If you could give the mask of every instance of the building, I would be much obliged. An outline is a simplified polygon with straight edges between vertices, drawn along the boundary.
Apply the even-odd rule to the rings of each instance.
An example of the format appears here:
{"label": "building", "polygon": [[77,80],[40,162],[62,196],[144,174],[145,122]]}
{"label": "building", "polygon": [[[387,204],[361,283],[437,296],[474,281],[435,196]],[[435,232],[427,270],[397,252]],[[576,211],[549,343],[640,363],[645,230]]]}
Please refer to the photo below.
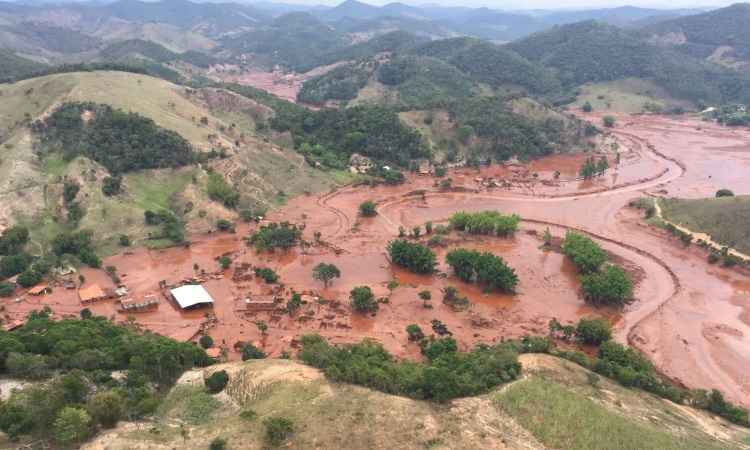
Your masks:
{"label": "building", "polygon": [[53,291],[52,290],[48,285],[44,284],[40,284],[33,287],[28,290],[28,293],[33,296],[39,296],[51,293]]}
{"label": "building", "polygon": [[200,285],[184,285],[170,290],[170,293],[175,302],[183,309],[187,309],[199,306],[211,305],[215,302],[208,292]]}
{"label": "building", "polygon": [[80,288],[78,292],[81,303],[90,303],[108,298],[107,294],[102,289],[99,285],[93,284],[85,288]]}

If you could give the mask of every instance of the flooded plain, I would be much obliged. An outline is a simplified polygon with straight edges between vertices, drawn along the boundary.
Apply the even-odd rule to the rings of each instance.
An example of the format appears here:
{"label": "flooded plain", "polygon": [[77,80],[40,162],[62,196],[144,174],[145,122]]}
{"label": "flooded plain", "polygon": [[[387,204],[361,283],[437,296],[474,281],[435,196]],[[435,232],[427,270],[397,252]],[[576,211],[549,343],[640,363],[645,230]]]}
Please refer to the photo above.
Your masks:
{"label": "flooded plain", "polygon": [[[106,259],[104,266],[114,266],[133,297],[159,296],[160,304],[149,312],[121,313],[113,298],[88,305],[93,312],[180,339],[196,339],[201,332],[211,335],[233,360],[239,358],[235,343],[254,342],[271,355],[293,350],[300,335],[316,332],[335,342],[355,342],[366,336],[377,340],[398,357],[419,358],[419,349],[406,338],[405,326],[414,322],[430,333],[432,319],[443,321],[463,348],[529,334],[545,334],[551,317],[570,324],[585,316],[606,317],[615,324],[617,339],[640,348],[662,372],[689,387],[720,388],[731,400],[750,406],[750,276],[739,271],[708,265],[701,249],[684,247],[661,231],[643,223],[641,213],[626,206],[632,199],[644,196],[712,197],[717,189],[728,188],[739,194],[750,194],[750,130],[728,129],[690,117],[620,116],[611,134],[618,144],[619,165],[610,153],[610,170],[594,181],[576,179],[585,155],[559,155],[527,164],[449,170],[452,186],[441,188],[434,176],[409,175],[405,184],[398,186],[349,186],[318,196],[302,196],[271,212],[265,220],[304,224],[303,238],[311,245],[274,253],[258,253],[242,240],[258,226],[242,224],[236,232],[191,236],[192,246],[162,250],[137,249]],[[386,257],[385,246],[404,228],[445,222],[454,211],[478,211],[489,209],[522,215],[521,229],[513,238],[467,237],[451,232],[435,250],[441,263],[435,276],[418,276],[392,266]],[[575,268],[558,252],[542,247],[541,233],[548,228],[557,239],[570,229],[586,232],[599,242],[636,279],[635,300],[622,311],[591,308],[583,301]],[[458,246],[490,251],[506,259],[521,279],[515,295],[490,294],[454,278],[444,263],[444,253]],[[56,287],[51,295],[6,302],[5,320],[21,320],[29,311],[49,304],[57,316],[77,315],[82,308],[75,289]],[[198,276],[215,301],[213,307],[184,312],[159,292],[160,281],[172,284]],[[381,302],[378,314],[365,316],[352,312],[348,305],[349,290],[358,285],[369,285]],[[327,287],[312,278],[312,267],[321,262],[336,263],[342,275]],[[458,312],[442,302],[442,289],[452,285],[471,301],[469,307]],[[85,285],[95,283],[107,289],[116,287],[103,271],[84,269]],[[268,285],[251,275],[253,267],[271,267],[279,274],[280,284]],[[280,299],[275,309],[263,311],[248,310],[245,299]],[[293,315],[280,311],[294,292],[304,294],[305,304]],[[357,213],[360,202],[373,199],[378,205],[378,216],[362,219]],[[233,259],[230,269],[221,270],[216,259],[225,255]],[[417,294],[428,289],[432,298],[427,305]],[[257,321],[267,323],[268,330],[262,333]],[[598,123],[601,118],[591,115],[586,118]]]}

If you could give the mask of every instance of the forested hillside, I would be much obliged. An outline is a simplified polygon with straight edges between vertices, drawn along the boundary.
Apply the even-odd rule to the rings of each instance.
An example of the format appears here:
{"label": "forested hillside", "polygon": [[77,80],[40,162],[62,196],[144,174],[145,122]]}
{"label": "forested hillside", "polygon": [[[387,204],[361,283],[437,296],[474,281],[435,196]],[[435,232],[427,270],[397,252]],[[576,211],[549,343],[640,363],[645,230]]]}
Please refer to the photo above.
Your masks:
{"label": "forested hillside", "polygon": [[9,51],[0,49],[0,82],[2,82],[24,76],[36,72],[45,68],[45,65],[23,58]]}
{"label": "forested hillside", "polygon": [[556,70],[559,78],[564,86],[574,86],[589,82],[608,81],[631,77],[642,78],[654,81],[676,97],[709,102],[744,101],[750,99],[750,77],[643,41],[634,34],[615,27],[595,22],[583,22],[570,25],[559,26],[549,31],[539,33],[507,46],[528,59]]}

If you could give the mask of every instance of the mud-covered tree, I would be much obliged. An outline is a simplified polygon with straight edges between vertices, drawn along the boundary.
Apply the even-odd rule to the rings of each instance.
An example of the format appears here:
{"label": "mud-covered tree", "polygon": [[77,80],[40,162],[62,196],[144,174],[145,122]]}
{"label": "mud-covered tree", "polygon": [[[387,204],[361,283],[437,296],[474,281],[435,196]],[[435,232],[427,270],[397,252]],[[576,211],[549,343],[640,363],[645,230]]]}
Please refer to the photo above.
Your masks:
{"label": "mud-covered tree", "polygon": [[247,343],[242,346],[242,360],[245,361],[255,359],[263,359],[267,356],[264,352],[252,344],[251,343]]}
{"label": "mud-covered tree", "polygon": [[373,201],[369,200],[364,202],[359,205],[359,210],[360,214],[364,217],[373,217],[377,214],[376,205]]}
{"label": "mud-covered tree", "polygon": [[591,103],[588,101],[587,101],[583,104],[582,109],[582,111],[588,113],[592,112],[593,111],[593,107]]}
{"label": "mud-covered tree", "polygon": [[298,293],[293,293],[291,297],[287,302],[286,307],[288,314],[293,315],[302,305],[302,296]]}
{"label": "mud-covered tree", "polygon": [[614,116],[610,116],[608,115],[609,116],[604,116],[602,120],[603,121],[603,125],[608,128],[612,128],[615,126],[616,120]]}
{"label": "mud-covered tree", "polygon": [[326,289],[333,278],[339,278],[341,275],[340,271],[336,265],[328,263],[320,263],[314,267],[312,271],[313,278],[323,282]]}
{"label": "mud-covered tree", "polygon": [[423,332],[420,326],[416,324],[411,324],[406,327],[406,331],[408,335],[409,340],[413,342],[417,342],[421,341],[425,337]]}
{"label": "mud-covered tree", "polygon": [[261,226],[260,229],[253,234],[248,241],[248,245],[253,245],[259,251],[270,251],[278,248],[285,250],[290,248],[296,245],[301,237],[302,232],[297,226],[286,222],[279,223],[273,223]]}
{"label": "mud-covered tree", "polygon": [[428,307],[431,299],[432,298],[431,293],[429,290],[424,290],[419,292],[419,298],[423,301],[423,305],[424,307]]}
{"label": "mud-covered tree", "polygon": [[354,288],[350,292],[350,303],[353,310],[362,313],[368,313],[378,311],[378,304],[372,291],[369,286],[359,286]]}
{"label": "mud-covered tree", "polygon": [[571,259],[581,273],[589,273],[596,272],[608,258],[607,253],[595,242],[589,237],[577,232],[569,231],[566,235],[562,245],[563,253]]}

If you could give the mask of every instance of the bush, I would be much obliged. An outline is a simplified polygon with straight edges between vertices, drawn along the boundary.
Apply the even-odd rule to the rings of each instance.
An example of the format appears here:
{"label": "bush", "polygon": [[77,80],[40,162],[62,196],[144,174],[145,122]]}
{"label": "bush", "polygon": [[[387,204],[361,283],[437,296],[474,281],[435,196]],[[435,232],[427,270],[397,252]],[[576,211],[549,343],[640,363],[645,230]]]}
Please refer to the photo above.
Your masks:
{"label": "bush", "polygon": [[230,257],[225,255],[226,256],[221,256],[218,261],[221,268],[224,270],[228,269],[231,265],[232,261]]}
{"label": "bush", "polygon": [[633,296],[633,285],[627,273],[622,268],[613,265],[609,265],[601,272],[584,275],[581,280],[584,296],[586,300],[596,305],[605,305],[622,306]]}
{"label": "bush", "polygon": [[212,440],[209,446],[209,450],[225,450],[227,447],[227,442],[225,439],[221,438],[214,438],[216,439]]}
{"label": "bush", "polygon": [[604,116],[602,120],[603,120],[603,123],[604,127],[611,128],[615,126],[616,121],[615,117],[611,116]]}
{"label": "bush", "polygon": [[209,349],[209,348],[213,347],[214,343],[213,339],[208,335],[204,335],[200,337],[199,342],[200,346],[205,349]]}
{"label": "bush", "polygon": [[129,247],[131,244],[131,240],[129,236],[124,234],[119,236],[119,245],[123,247]]}
{"label": "bush", "polygon": [[221,231],[227,232],[228,231],[234,232],[235,228],[235,227],[234,223],[228,220],[224,219],[219,219],[216,225],[218,230]]}
{"label": "bush", "polygon": [[587,319],[583,318],[580,319],[576,329],[576,336],[579,341],[589,345],[600,345],[601,343],[610,339],[612,335],[611,325],[606,319]]}
{"label": "bush", "polygon": [[255,359],[263,359],[267,356],[263,351],[254,346],[253,344],[248,343],[243,346],[242,351],[242,360],[245,361]]}
{"label": "bush", "polygon": [[216,394],[224,390],[229,381],[229,377],[228,373],[224,370],[220,370],[213,373],[208,377],[204,379],[205,386],[209,393]]}
{"label": "bush", "polygon": [[95,393],[89,400],[87,409],[94,422],[100,425],[104,428],[114,428],[122,417],[124,413],[123,407],[124,399],[117,392],[111,391]]}
{"label": "bush", "polygon": [[427,274],[433,272],[437,263],[435,253],[427,247],[417,243],[412,243],[405,240],[394,240],[389,243],[387,248],[391,261],[395,264],[416,273]]}
{"label": "bush", "polygon": [[352,289],[350,293],[350,304],[353,309],[358,312],[365,313],[374,312],[378,310],[378,304],[369,286],[360,286]]}
{"label": "bush", "polygon": [[564,254],[572,259],[578,270],[585,274],[598,271],[601,266],[608,258],[607,253],[595,242],[589,237],[579,233],[568,231],[563,242],[562,247]]}
{"label": "bush", "polygon": [[364,217],[374,217],[377,213],[376,209],[376,205],[373,201],[369,200],[360,204],[359,207],[360,214]]}
{"label": "bush", "polygon": [[582,111],[588,113],[592,112],[593,111],[593,107],[590,102],[586,101],[582,107]]}
{"label": "bush", "polygon": [[273,416],[264,419],[263,423],[265,428],[265,438],[268,444],[275,447],[280,445],[293,435],[294,429],[293,422],[285,417]]}
{"label": "bush", "polygon": [[255,268],[255,275],[263,279],[266,283],[271,284],[277,282],[279,278],[277,274],[273,269],[267,268]]}
{"label": "bush", "polygon": [[732,191],[728,189],[721,189],[717,191],[715,195],[717,198],[724,197],[733,197],[734,195],[733,191]]}

